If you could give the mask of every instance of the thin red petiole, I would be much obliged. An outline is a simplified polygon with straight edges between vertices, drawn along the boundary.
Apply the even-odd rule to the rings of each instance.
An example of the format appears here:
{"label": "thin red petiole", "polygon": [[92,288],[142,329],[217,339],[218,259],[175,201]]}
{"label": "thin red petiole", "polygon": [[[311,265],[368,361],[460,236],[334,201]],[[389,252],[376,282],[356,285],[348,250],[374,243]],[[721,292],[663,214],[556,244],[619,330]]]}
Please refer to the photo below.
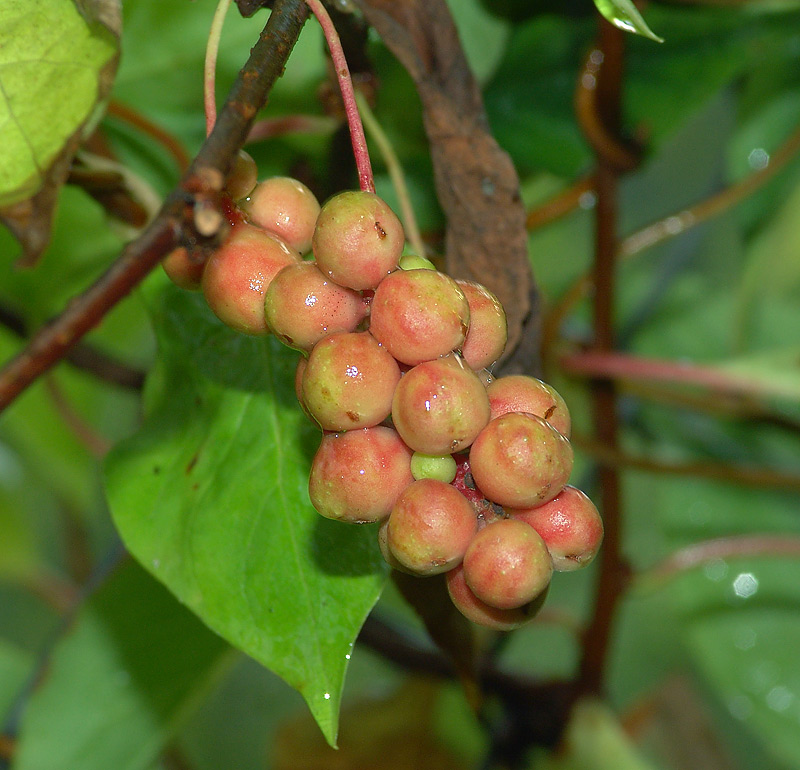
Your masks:
{"label": "thin red petiole", "polygon": [[327,11],[320,0],[306,0],[307,5],[317,19],[321,27],[330,51],[339,84],[351,137],[352,145],[359,178],[359,186],[362,191],[374,193],[375,189],[372,168],[361,118],[356,102],[354,90],[348,66],[338,33]]}

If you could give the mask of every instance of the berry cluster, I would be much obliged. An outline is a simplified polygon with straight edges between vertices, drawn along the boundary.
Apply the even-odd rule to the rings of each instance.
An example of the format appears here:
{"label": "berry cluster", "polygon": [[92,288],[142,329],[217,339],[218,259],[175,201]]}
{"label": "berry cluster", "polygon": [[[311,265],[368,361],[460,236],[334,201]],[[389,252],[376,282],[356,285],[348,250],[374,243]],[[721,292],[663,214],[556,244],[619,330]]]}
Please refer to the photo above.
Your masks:
{"label": "berry cluster", "polygon": [[341,193],[320,206],[306,186],[289,178],[273,178],[256,184],[255,165],[242,164],[227,185],[232,198],[239,200],[229,236],[204,266],[192,263],[183,249],[165,259],[166,272],[182,287],[201,288],[212,311],[229,326],[247,334],[272,334],[302,353],[294,383],[301,407],[324,431],[308,481],[311,501],[321,516],[351,523],[381,523],[378,540],[385,559],[394,568],[420,576],[444,573],[453,603],[469,620],[498,629],[512,629],[532,618],[544,600],[553,570],[574,570],[591,562],[599,547],[604,529],[596,508],[583,493],[567,484],[573,463],[568,409],[557,391],[539,380],[528,376],[493,377],[488,368],[500,357],[506,342],[506,317],[500,301],[481,284],[449,278],[423,257],[403,255],[405,240],[402,223],[376,194],[354,191]]}

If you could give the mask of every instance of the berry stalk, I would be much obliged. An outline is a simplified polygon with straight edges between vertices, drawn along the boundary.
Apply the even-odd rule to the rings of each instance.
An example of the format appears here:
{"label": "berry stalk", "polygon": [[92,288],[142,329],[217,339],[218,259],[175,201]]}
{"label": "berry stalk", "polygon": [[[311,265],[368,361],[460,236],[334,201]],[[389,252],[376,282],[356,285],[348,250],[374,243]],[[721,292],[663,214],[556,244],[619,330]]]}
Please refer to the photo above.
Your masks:
{"label": "berry stalk", "polygon": [[372,169],[364,131],[347,62],[338,33],[327,11],[320,0],[306,0],[307,5],[317,19],[327,42],[338,81],[343,101],[359,178],[359,186],[362,191],[374,193],[375,189]]}

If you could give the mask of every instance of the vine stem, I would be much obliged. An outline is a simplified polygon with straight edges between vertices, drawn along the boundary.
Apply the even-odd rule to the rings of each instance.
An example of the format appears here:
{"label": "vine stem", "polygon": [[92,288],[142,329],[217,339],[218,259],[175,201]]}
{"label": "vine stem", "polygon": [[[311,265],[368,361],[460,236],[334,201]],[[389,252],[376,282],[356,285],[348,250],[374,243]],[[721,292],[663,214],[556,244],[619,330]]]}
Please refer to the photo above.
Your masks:
{"label": "vine stem", "polygon": [[321,27],[327,43],[341,92],[355,160],[358,172],[360,189],[365,192],[375,193],[374,179],[365,135],[345,54],[337,31],[327,11],[320,0],[305,0]]}
{"label": "vine stem", "polygon": [[213,17],[206,48],[204,64],[204,107],[206,123],[206,136],[210,134],[215,124],[217,115],[216,105],[215,74],[219,48],[224,20],[230,5],[231,0],[219,0]]}

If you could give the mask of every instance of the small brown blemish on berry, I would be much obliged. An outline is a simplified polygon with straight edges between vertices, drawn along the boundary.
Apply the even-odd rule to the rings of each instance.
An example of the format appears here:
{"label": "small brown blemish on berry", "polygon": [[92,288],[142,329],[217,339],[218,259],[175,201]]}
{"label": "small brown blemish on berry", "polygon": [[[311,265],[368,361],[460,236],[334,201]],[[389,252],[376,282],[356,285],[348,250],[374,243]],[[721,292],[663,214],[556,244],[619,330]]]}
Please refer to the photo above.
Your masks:
{"label": "small brown blemish on berry", "polygon": [[543,416],[544,421],[545,420],[549,420],[549,419],[555,411],[557,407],[556,405],[553,405],[547,409]]}
{"label": "small brown blemish on berry", "polygon": [[374,226],[379,238],[382,240],[386,238],[387,236],[386,232],[379,222],[376,221]]}
{"label": "small brown blemish on berry", "polygon": [[353,411],[346,411],[345,413],[350,420],[355,423],[361,422],[360,421],[360,415],[357,413]]}

